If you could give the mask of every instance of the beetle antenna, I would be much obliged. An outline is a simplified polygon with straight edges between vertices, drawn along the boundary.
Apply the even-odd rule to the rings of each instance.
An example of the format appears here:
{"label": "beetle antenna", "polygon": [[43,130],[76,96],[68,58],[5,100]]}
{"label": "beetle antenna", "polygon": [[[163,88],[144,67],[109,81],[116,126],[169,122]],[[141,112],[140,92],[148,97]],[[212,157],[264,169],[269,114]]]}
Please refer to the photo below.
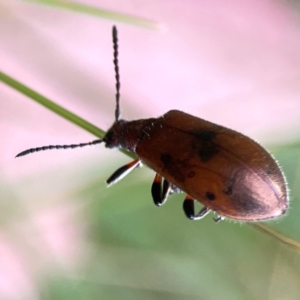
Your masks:
{"label": "beetle antenna", "polygon": [[80,147],[81,148],[87,146],[92,146],[100,143],[104,141],[99,139],[91,142],[85,143],[76,144],[66,145],[52,145],[34,148],[29,149],[22,152],[15,156],[17,157],[15,158],[27,155],[35,152],[48,150],[57,149],[67,149],[71,148],[72,149]]}
{"label": "beetle antenna", "polygon": [[120,104],[119,106],[120,98],[120,77],[119,73],[118,56],[118,35],[116,26],[113,26],[112,34],[113,42],[113,48],[114,52],[113,54],[114,58],[113,60],[115,72],[116,86],[116,104],[115,115],[115,119],[116,123],[119,119],[120,117]]}

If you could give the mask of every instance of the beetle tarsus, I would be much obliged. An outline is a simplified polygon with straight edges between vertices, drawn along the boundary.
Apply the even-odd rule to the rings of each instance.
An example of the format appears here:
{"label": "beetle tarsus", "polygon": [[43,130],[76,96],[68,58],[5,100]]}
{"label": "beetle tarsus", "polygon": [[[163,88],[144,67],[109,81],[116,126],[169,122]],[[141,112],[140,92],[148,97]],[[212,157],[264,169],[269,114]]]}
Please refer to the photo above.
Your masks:
{"label": "beetle tarsus", "polygon": [[171,185],[171,183],[165,179],[164,179],[163,183],[162,194],[162,199],[163,203],[165,203],[172,190]]}
{"label": "beetle tarsus", "polygon": [[217,223],[218,223],[224,220],[224,217],[219,215],[215,218],[212,219]]}
{"label": "beetle tarsus", "polygon": [[205,217],[210,211],[210,209],[206,207],[204,207],[195,215],[193,220],[199,220]]}

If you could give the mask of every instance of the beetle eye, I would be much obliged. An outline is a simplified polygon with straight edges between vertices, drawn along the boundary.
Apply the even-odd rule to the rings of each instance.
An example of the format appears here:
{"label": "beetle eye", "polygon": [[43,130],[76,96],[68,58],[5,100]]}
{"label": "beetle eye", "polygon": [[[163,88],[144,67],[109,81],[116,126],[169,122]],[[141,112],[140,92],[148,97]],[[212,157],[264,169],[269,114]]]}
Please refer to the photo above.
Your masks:
{"label": "beetle eye", "polygon": [[106,144],[107,147],[112,144],[114,139],[114,135],[113,131],[108,131],[104,138],[105,139],[103,139]]}

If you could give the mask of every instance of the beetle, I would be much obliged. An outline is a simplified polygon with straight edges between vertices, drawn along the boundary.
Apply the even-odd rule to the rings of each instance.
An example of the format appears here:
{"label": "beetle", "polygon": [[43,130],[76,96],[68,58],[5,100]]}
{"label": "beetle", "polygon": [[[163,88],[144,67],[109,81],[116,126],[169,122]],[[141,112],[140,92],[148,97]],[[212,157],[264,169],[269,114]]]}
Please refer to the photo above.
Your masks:
{"label": "beetle", "polygon": [[[118,57],[118,43],[117,28],[113,26],[112,34],[113,44],[113,56],[116,84],[116,98],[115,121],[103,138],[91,142],[72,145],[54,145],[29,149],[19,153],[17,157],[44,150],[73,148],[104,143],[107,148],[123,148],[137,155],[136,159],[116,170],[107,180],[108,186],[115,183],[143,163],[155,171],[156,173],[151,189],[153,201],[158,206],[164,205],[169,195],[174,193],[185,192],[186,196],[183,202],[183,209],[187,217],[192,220],[201,219],[211,211],[217,213],[216,222],[226,218],[244,221],[252,221],[265,220],[281,216],[285,213],[288,207],[288,197],[287,186],[283,173],[274,159],[265,149],[252,139],[238,132],[177,110],[172,110],[158,118],[153,118],[128,121],[120,118],[120,81]],[[204,206],[199,212],[195,212],[195,204],[196,200]]]}

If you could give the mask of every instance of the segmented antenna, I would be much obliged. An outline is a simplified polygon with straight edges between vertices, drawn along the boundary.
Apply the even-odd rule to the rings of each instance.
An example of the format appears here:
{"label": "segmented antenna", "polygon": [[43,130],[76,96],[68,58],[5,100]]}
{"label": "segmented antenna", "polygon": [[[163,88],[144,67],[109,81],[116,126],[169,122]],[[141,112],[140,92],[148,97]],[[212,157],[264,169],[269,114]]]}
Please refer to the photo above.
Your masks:
{"label": "segmented antenna", "polygon": [[[116,102],[115,119],[116,123],[119,119],[120,115],[120,108],[119,104],[120,94],[120,78],[119,74],[118,57],[118,43],[117,30],[115,26],[113,26],[112,34],[113,42],[113,48],[114,52],[113,55],[114,59],[113,60],[115,72],[116,86]],[[29,149],[22,152],[15,157],[19,157],[27,155],[35,152],[56,149],[67,149],[71,148],[72,149],[80,147],[81,148],[86,146],[90,146],[98,144],[104,141],[99,139],[88,143],[84,143],[67,145],[52,145],[34,148]]]}
{"label": "segmented antenna", "polygon": [[92,146],[100,143],[104,141],[102,140],[98,139],[100,140],[95,140],[91,142],[85,143],[76,144],[66,145],[52,145],[34,148],[29,149],[22,152],[15,156],[17,157],[15,158],[27,155],[35,152],[42,151],[57,149],[67,149],[71,148],[72,149],[80,147],[81,148],[87,146]]}
{"label": "segmented antenna", "polygon": [[117,30],[116,26],[113,26],[112,34],[113,42],[113,46],[114,52],[113,54],[114,58],[113,60],[115,72],[116,86],[116,104],[115,115],[115,119],[116,123],[119,119],[120,115],[120,108],[119,104],[120,100],[120,77],[119,73],[118,56],[118,41]]}

